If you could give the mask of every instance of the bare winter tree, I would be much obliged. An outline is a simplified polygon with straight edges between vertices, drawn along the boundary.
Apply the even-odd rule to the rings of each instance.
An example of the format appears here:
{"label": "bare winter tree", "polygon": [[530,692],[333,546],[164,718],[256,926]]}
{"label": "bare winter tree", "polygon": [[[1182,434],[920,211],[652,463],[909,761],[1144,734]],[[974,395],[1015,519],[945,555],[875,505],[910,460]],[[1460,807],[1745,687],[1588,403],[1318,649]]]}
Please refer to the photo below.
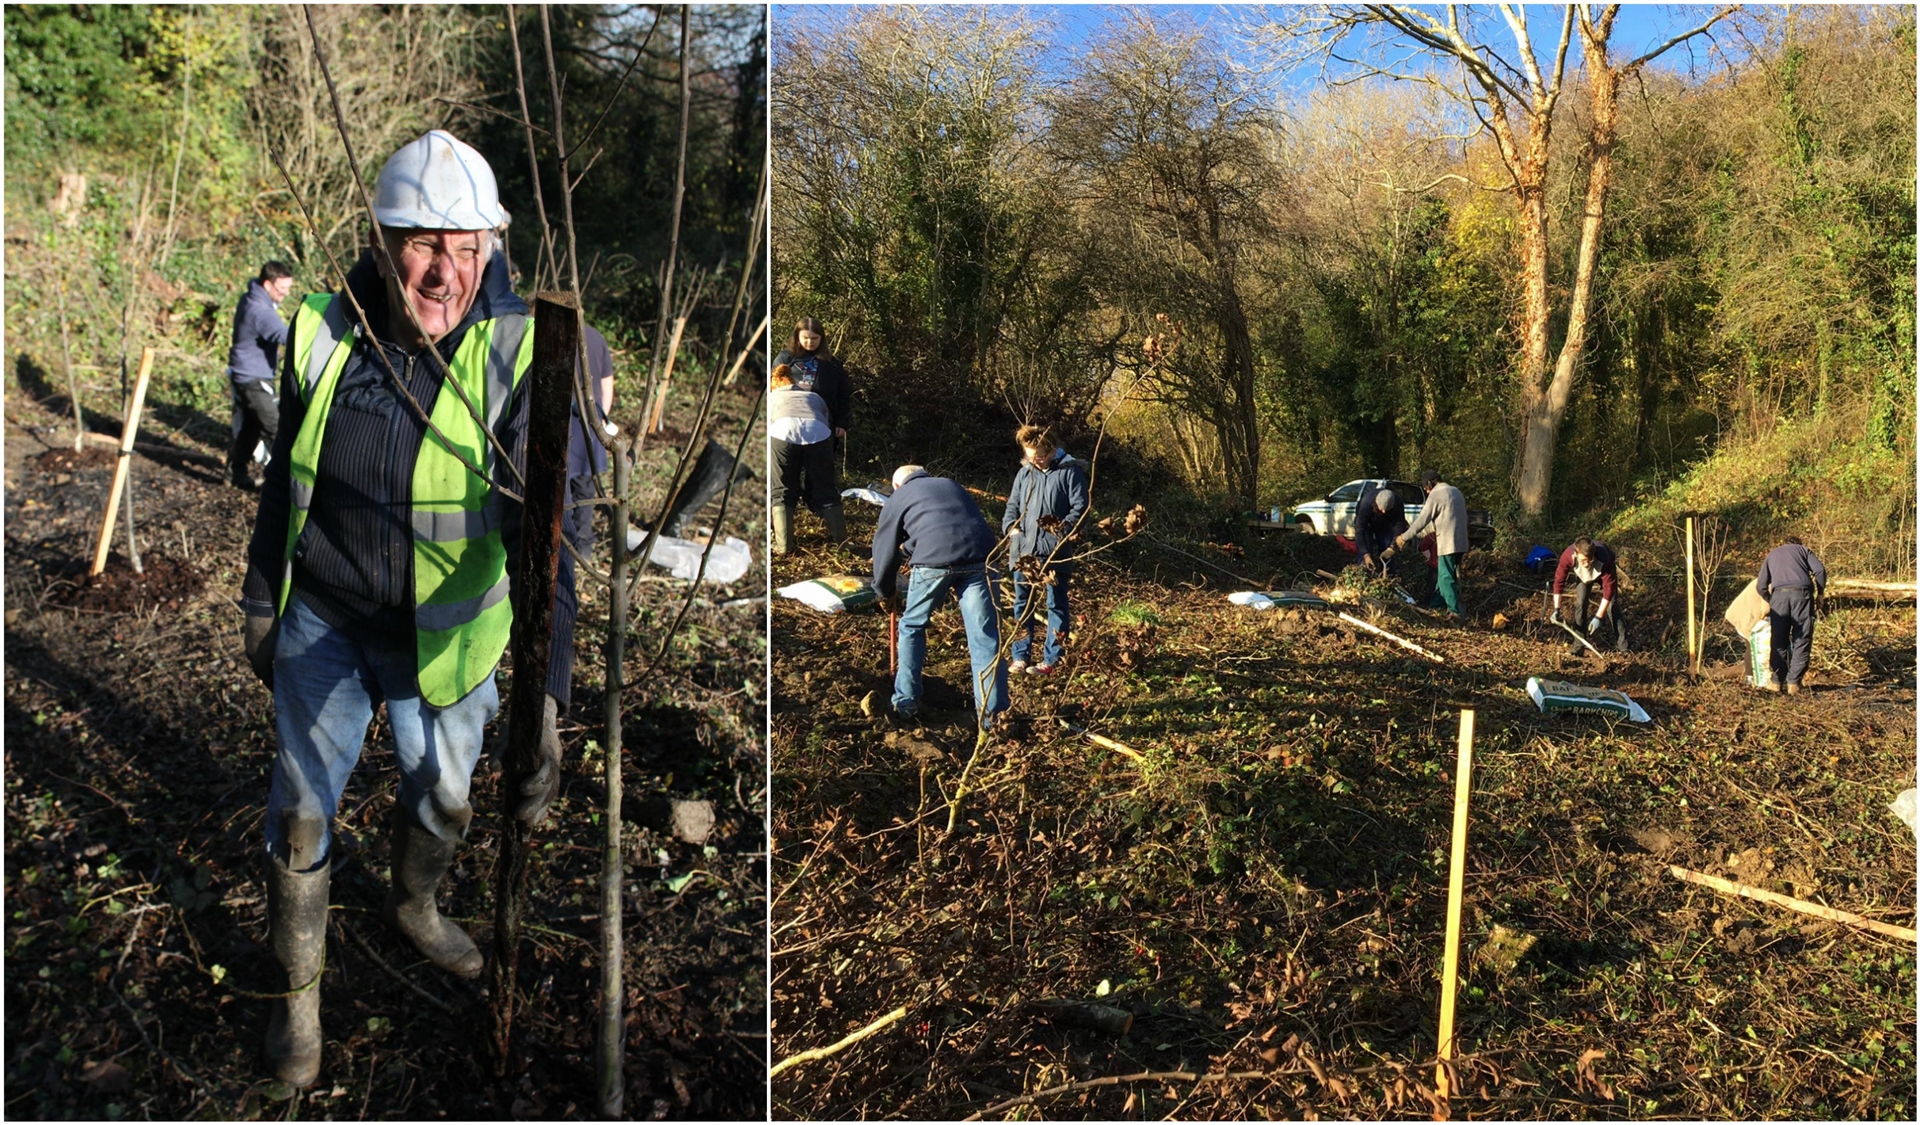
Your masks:
{"label": "bare winter tree", "polygon": [[[1522,298],[1518,313],[1521,443],[1514,478],[1522,509],[1530,519],[1544,515],[1548,504],[1555,449],[1588,338],[1588,326],[1618,125],[1618,96],[1622,84],[1668,50],[1708,31],[1736,9],[1723,7],[1690,29],[1625,62],[1613,62],[1611,40],[1620,5],[1569,5],[1563,8],[1551,56],[1539,54],[1524,5],[1501,4],[1496,8],[1512,47],[1496,49],[1488,9],[1457,5],[1434,8],[1405,5],[1334,6],[1262,24],[1255,34],[1284,58],[1299,59],[1309,51],[1347,71],[1445,85],[1447,68],[1459,84],[1454,92],[1483,131],[1495,140],[1515,209],[1519,236],[1518,273]],[[1564,107],[1566,60],[1578,31],[1589,109],[1585,195],[1574,275],[1556,291],[1550,280],[1548,188],[1554,126]],[[1565,325],[1557,357],[1551,349],[1551,328],[1557,318]]]}

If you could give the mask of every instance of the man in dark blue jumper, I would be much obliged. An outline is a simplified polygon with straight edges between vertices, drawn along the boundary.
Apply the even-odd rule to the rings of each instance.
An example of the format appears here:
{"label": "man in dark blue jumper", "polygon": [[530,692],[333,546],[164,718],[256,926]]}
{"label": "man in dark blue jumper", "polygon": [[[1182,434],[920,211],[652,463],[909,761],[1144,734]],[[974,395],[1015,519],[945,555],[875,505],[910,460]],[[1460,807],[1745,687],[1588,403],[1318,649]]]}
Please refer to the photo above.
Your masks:
{"label": "man in dark blue jumper", "polygon": [[1772,691],[1780,692],[1782,682],[1787,695],[1796,695],[1809,664],[1815,613],[1815,598],[1823,596],[1828,576],[1821,561],[1794,536],[1789,536],[1764,559],[1756,577],[1756,591],[1770,603]]}
{"label": "man in dark blue jumper", "polygon": [[248,492],[257,488],[248,468],[256,445],[263,442],[271,449],[277,434],[279,415],[273,388],[279,353],[287,338],[288,326],[278,315],[278,306],[287,296],[293,284],[290,268],[278,260],[269,260],[262,267],[236,305],[227,373],[232,388],[236,422],[227,465],[231,484]]}
{"label": "man in dark blue jumper", "polygon": [[874,585],[884,600],[896,602],[897,571],[904,557],[912,566],[898,625],[898,663],[892,706],[895,715],[910,717],[918,710],[926,645],[925,632],[931,613],[942,604],[950,590],[957,597],[968,640],[976,714],[983,728],[1008,707],[1007,666],[1000,658],[997,608],[985,564],[999,539],[965,489],[954,480],[930,476],[922,466],[906,465],[894,472],[894,491],[880,511],[872,547]]}

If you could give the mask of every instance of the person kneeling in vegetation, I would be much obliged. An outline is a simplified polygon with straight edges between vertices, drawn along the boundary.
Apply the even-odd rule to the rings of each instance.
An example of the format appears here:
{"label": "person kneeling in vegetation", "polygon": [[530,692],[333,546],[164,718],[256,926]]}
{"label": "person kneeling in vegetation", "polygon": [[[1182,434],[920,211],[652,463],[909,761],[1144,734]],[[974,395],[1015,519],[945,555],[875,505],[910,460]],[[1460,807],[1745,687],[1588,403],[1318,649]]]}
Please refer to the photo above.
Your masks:
{"label": "person kneeling in vegetation", "polygon": [[[1070,628],[1068,585],[1073,571],[1068,541],[1087,511],[1089,482],[1085,465],[1059,448],[1050,428],[1026,424],[1015,435],[1025,454],[1011,488],[1002,528],[1010,541],[1010,557],[1013,568],[1015,639],[1011,647],[1011,672],[1051,673],[1062,660]],[[1045,586],[1047,619],[1043,654],[1040,663],[1029,664],[1037,613],[1035,585]]]}
{"label": "person kneeling in vegetation", "polygon": [[1458,570],[1460,558],[1469,550],[1468,521],[1464,497],[1460,489],[1443,481],[1441,474],[1433,470],[1425,470],[1418,480],[1427,495],[1418,518],[1382,554],[1383,561],[1390,561],[1396,554],[1431,528],[1436,537],[1438,564],[1434,595],[1429,604],[1436,609],[1444,606],[1455,621],[1464,619],[1460,604]]}
{"label": "person kneeling in vegetation", "polygon": [[[782,555],[790,550],[791,527],[798,503],[803,497],[811,511],[825,518],[829,512],[841,513],[833,464],[832,430],[825,401],[819,393],[795,385],[791,365],[777,364],[771,373],[768,412],[774,471],[771,502],[772,551]],[[845,533],[843,520],[836,534],[831,520],[828,526],[836,541]]]}
{"label": "person kneeling in vegetation", "polygon": [[1795,536],[1789,536],[1765,558],[1755,579],[1757,592],[1768,600],[1770,608],[1772,691],[1798,694],[1802,679],[1809,666],[1817,598],[1823,597],[1828,578],[1823,563]]}
{"label": "person kneeling in vegetation", "polygon": [[[1608,545],[1583,536],[1577,539],[1560,555],[1551,588],[1552,604],[1551,622],[1562,623],[1561,600],[1569,572],[1573,573],[1576,583],[1572,597],[1572,627],[1595,637],[1605,625],[1611,628],[1614,648],[1621,653],[1628,651],[1627,633],[1619,595],[1616,554]],[[1599,601],[1590,618],[1588,612],[1595,583],[1599,585]]]}
{"label": "person kneeling in vegetation", "polygon": [[[511,585],[521,539],[522,505],[505,493],[525,459],[533,328],[526,304],[513,293],[496,231],[508,222],[491,169],[478,151],[437,129],[400,148],[384,165],[374,186],[369,246],[345,278],[346,293],[308,295],[296,315],[281,371],[284,419],[262,488],[242,593],[245,655],[273,695],[277,748],[264,821],[270,946],[285,971],[288,992],[274,1003],[263,1051],[277,1079],[298,1088],[315,1082],[321,1067],[320,990],[329,910],[330,826],[378,705],[384,701],[400,776],[391,824],[392,881],[382,914],[425,958],[447,973],[476,977],[484,960],[471,938],[437,909],[437,892],[474,815],[468,796],[486,725],[500,709],[494,677],[513,625]],[[571,557],[562,551],[553,597],[551,647],[536,774],[523,783],[515,816],[531,826],[542,822],[563,778],[556,718],[569,699],[575,598]]]}
{"label": "person kneeling in vegetation", "polygon": [[[903,465],[893,475],[894,490],[880,511],[872,546],[874,586],[898,613],[898,665],[891,709],[896,716],[909,719],[918,711],[929,617],[951,590],[957,598],[967,636],[976,713],[982,729],[1008,707],[1007,670],[999,655],[998,609],[985,564],[998,539],[966,489],[955,481],[929,475],[921,465]],[[896,591],[897,571],[904,557],[911,565],[904,603]]]}

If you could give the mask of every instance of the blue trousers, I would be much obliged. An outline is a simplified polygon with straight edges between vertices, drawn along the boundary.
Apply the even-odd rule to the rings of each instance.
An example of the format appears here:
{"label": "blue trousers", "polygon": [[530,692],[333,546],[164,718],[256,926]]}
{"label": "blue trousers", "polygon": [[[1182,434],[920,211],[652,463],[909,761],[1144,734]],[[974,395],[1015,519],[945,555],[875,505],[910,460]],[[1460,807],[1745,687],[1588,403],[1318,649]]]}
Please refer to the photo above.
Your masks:
{"label": "blue trousers", "polygon": [[[1050,570],[1053,582],[1045,586],[1046,630],[1042,661],[1050,665],[1058,663],[1064,657],[1064,643],[1070,631],[1069,584],[1072,572],[1071,563],[1056,563]],[[1021,572],[1015,571],[1013,577],[1014,640],[1010,652],[1011,660],[1023,662],[1029,661],[1037,619],[1035,583],[1029,582]]]}
{"label": "blue trousers", "polygon": [[1809,665],[1814,622],[1811,589],[1807,587],[1776,588],[1771,591],[1769,619],[1772,637],[1770,663],[1775,682],[1794,685],[1799,684]]}
{"label": "blue trousers", "polygon": [[482,751],[484,728],[499,710],[498,692],[491,676],[462,699],[445,708],[432,708],[419,695],[414,637],[409,632],[402,647],[377,647],[358,643],[320,618],[295,594],[282,617],[274,662],[274,697],[278,743],[265,822],[268,852],[296,871],[315,870],[326,862],[333,816],[362,748],[375,706],[385,701],[400,773],[399,804],[419,824],[442,839],[460,839],[473,815],[468,800],[471,775]]}
{"label": "blue trousers", "polygon": [[898,663],[892,705],[896,713],[912,715],[919,707],[926,646],[926,629],[932,612],[943,604],[950,590],[957,599],[967,635],[976,712],[983,727],[1008,707],[1007,667],[998,654],[1000,639],[997,610],[983,562],[955,568],[911,567],[904,607],[898,623]]}

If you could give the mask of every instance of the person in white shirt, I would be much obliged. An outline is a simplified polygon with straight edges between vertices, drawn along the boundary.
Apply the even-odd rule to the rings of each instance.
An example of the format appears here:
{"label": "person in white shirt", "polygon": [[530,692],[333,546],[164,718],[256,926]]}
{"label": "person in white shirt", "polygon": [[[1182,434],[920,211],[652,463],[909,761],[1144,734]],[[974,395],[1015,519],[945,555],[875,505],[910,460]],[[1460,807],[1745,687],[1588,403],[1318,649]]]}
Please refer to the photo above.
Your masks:
{"label": "person in white shirt", "polygon": [[770,375],[769,408],[769,431],[774,469],[771,512],[774,554],[785,554],[790,550],[792,519],[801,500],[827,523],[830,538],[836,543],[845,537],[844,516],[839,504],[839,484],[833,461],[832,429],[826,404],[821,394],[795,385],[789,364],[777,364]]}

